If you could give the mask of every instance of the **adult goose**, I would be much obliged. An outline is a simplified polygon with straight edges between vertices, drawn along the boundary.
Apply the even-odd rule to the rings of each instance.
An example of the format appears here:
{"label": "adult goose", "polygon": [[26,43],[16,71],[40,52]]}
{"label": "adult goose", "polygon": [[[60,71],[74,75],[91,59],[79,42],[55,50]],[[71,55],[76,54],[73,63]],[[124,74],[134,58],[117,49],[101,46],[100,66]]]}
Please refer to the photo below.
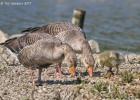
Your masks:
{"label": "adult goose", "polygon": [[[49,65],[57,63],[61,63],[65,58],[65,60],[67,64],[69,68],[70,66],[70,70],[69,70],[72,76],[76,75],[75,74],[76,62],[76,55],[72,48],[67,44],[65,43],[63,43],[56,38],[54,37],[49,37],[51,38],[47,38],[41,39],[37,41],[33,44],[26,46],[19,52],[18,57],[19,60],[21,64],[22,64],[26,67],[31,69],[32,72],[32,77],[33,75],[33,71],[32,69],[37,69],[35,68],[39,69],[38,80],[37,82],[40,84],[41,84],[41,76],[42,68],[47,68]],[[34,83],[34,78],[32,78],[32,82]]]}
{"label": "adult goose", "polygon": [[[51,36],[51,35],[44,33],[34,32],[34,34],[30,33],[31,32],[26,32],[25,35],[18,37],[12,38],[8,40],[3,43],[0,44],[3,45],[10,49],[11,51],[17,54],[19,54],[20,51],[25,47],[35,43],[36,42],[41,39],[46,39],[46,41],[48,40],[52,42],[51,44],[55,43],[59,44],[58,43],[60,44],[61,42],[60,40],[56,38]],[[56,68],[56,76],[59,77],[60,77],[62,73],[61,72],[61,63],[58,63],[58,66]]]}
{"label": "adult goose", "polygon": [[49,34],[56,37],[62,41],[64,43],[66,43],[70,45],[76,53],[80,53],[82,56],[81,55],[81,60],[86,68],[87,68],[87,70],[89,74],[89,76],[93,76],[94,59],[92,55],[92,52],[89,44],[87,40],[86,39],[85,34],[81,28],[70,23],[66,22],[59,22],[57,23],[51,23],[47,25],[39,27],[29,28],[22,31],[23,33],[26,32],[30,32],[34,34],[36,32],[40,33],[43,32],[47,34]]}

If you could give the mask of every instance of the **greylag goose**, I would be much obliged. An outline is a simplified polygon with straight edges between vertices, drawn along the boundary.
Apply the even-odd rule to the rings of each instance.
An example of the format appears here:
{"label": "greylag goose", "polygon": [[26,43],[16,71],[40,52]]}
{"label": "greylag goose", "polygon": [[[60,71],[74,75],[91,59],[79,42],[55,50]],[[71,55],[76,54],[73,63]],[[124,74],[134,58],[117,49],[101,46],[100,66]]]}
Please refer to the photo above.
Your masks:
{"label": "greylag goose", "polygon": [[38,41],[31,45],[29,45],[25,47],[19,52],[18,57],[19,60],[21,64],[22,64],[26,67],[32,69],[37,69],[35,68],[39,69],[39,74],[38,79],[39,85],[41,81],[41,76],[42,68],[47,68],[49,65],[57,63],[61,63],[63,60],[64,59],[65,59],[68,65],[69,68],[70,66],[70,70],[69,70],[72,76],[76,75],[75,74],[76,62],[76,55],[72,48],[67,44],[65,43],[63,43],[54,37],[50,38],[46,38],[38,40]]}
{"label": "greylag goose", "polygon": [[93,76],[93,72],[94,60],[90,46],[87,40],[86,39],[85,34],[80,27],[74,25],[70,23],[65,22],[61,22],[59,23],[51,23],[47,25],[41,27],[29,28],[21,32],[24,32],[22,33],[27,32],[32,32],[30,33],[39,32],[46,32],[44,33],[49,34],[56,37],[62,41],[64,43],[66,43],[70,45],[76,53],[78,53],[82,54],[81,60],[86,68],[87,68],[87,70],[90,76]]}
{"label": "greylag goose", "polygon": [[[3,45],[10,49],[11,51],[17,54],[25,47],[32,44],[41,39],[46,38],[48,41],[48,39],[51,40],[51,39],[54,40],[53,43],[60,43],[60,40],[56,38],[51,36],[51,35],[44,33],[34,32],[34,34],[32,34],[28,32],[26,32],[25,35],[22,36],[9,39],[3,43],[0,44]],[[56,71],[57,77],[61,76],[62,72],[61,74],[61,64],[60,62],[56,68]]]}

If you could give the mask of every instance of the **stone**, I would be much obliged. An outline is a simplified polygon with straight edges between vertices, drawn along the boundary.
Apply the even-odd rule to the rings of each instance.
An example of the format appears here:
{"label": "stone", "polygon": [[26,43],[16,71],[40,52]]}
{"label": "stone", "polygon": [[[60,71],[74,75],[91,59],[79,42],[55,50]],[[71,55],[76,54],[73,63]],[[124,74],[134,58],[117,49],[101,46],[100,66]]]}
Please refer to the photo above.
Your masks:
{"label": "stone", "polygon": [[1,30],[0,31],[0,43],[4,42],[8,39],[8,35]]}
{"label": "stone", "polygon": [[10,36],[9,39],[22,36],[25,34],[14,34]]}
{"label": "stone", "polygon": [[0,62],[3,62],[7,64],[8,65],[19,65],[20,64],[16,54],[14,54],[11,50],[4,46],[0,46]]}
{"label": "stone", "polygon": [[91,48],[93,54],[94,53],[99,53],[100,51],[99,45],[97,41],[93,40],[89,40],[88,42]]}

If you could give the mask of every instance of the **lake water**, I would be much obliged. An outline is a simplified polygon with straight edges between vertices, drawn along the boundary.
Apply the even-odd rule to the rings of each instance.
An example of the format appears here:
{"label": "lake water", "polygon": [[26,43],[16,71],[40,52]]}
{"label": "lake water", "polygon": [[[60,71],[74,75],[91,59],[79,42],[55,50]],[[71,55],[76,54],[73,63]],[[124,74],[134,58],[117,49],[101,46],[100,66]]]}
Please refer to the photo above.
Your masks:
{"label": "lake water", "polygon": [[86,10],[86,17],[84,27],[84,29],[89,40],[90,39],[94,39],[98,41],[102,50],[114,49],[117,50],[123,50],[136,52],[140,52],[140,0],[0,0],[0,29],[8,33],[9,35],[14,34],[20,33],[20,31],[26,28],[31,27],[37,26],[44,25],[51,22],[66,21],[71,21],[72,14],[74,9],[79,8]]}

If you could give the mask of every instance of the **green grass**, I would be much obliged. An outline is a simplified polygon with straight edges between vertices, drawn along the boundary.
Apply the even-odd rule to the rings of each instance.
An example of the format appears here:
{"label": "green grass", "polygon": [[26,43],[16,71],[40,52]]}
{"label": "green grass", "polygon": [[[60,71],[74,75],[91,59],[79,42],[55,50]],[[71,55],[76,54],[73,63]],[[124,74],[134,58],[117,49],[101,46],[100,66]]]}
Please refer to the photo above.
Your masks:
{"label": "green grass", "polygon": [[92,85],[91,91],[93,94],[94,95],[100,96],[102,98],[108,98],[110,100],[114,99],[121,100],[127,100],[129,98],[128,94],[124,91],[120,90],[119,86],[117,85],[108,85],[110,84],[102,81],[98,81],[98,83],[97,81],[93,87]]}
{"label": "green grass", "polygon": [[94,93],[99,93],[99,94],[104,91],[104,92],[108,92],[107,83],[100,81],[98,82],[96,82],[94,86],[93,86],[91,90],[93,94]]}
{"label": "green grass", "polygon": [[132,73],[127,71],[126,71],[122,73],[121,72],[121,77],[123,82],[127,83],[131,83],[133,81],[134,77]]}
{"label": "green grass", "polygon": [[111,92],[109,94],[109,98],[113,99],[117,99],[122,100],[128,99],[128,94],[123,91],[121,91],[117,85],[113,85],[111,88]]}

